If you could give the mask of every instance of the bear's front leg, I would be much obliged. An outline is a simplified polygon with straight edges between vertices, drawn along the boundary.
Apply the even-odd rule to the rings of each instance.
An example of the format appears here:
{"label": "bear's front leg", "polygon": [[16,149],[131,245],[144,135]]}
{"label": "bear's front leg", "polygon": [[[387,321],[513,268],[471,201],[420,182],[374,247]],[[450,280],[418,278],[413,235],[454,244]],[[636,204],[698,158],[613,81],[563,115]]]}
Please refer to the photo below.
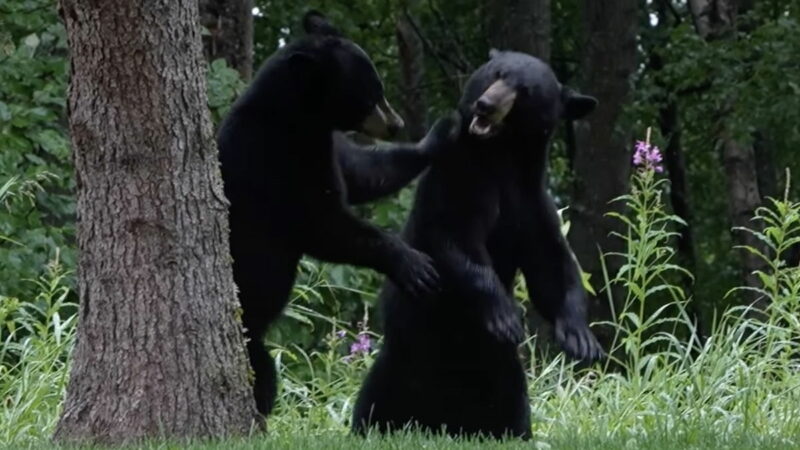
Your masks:
{"label": "bear's front leg", "polygon": [[532,303],[543,316],[554,324],[555,340],[570,357],[586,361],[594,361],[604,357],[604,352],[600,344],[588,326],[586,315],[586,294],[582,284],[579,267],[571,250],[560,229],[560,222],[553,201],[543,189],[534,198],[533,207],[528,209],[518,241],[520,266],[526,281]]}

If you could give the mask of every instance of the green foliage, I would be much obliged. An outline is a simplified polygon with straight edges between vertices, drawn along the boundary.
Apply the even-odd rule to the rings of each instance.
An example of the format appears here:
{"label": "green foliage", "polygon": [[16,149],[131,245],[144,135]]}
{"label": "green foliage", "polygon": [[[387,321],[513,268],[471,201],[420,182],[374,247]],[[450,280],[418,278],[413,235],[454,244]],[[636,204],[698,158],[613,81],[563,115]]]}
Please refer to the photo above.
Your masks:
{"label": "green foliage", "polygon": [[[738,255],[733,249],[727,200],[727,181],[723,171],[719,144],[722,133],[727,133],[744,143],[752,143],[755,136],[761,136],[764,153],[774,161],[760,161],[768,171],[776,168],[797,166],[800,162],[796,149],[800,141],[800,130],[796,125],[800,119],[800,98],[797,94],[800,83],[800,2],[796,0],[777,2],[755,2],[756,7],[738,18],[738,31],[733,38],[704,40],[699,37],[684,5],[677,5],[680,24],[670,12],[659,17],[659,24],[652,25],[649,15],[658,13],[660,2],[651,2],[643,9],[641,59],[644,64],[636,79],[635,101],[629,111],[630,121],[638,133],[659,120],[659,110],[671,101],[677,106],[681,144],[685,152],[693,230],[698,261],[694,290],[698,302],[710,317],[715,309],[726,305],[721,302],[728,287],[740,278]],[[768,183],[760,181],[761,196],[778,195]],[[671,136],[659,136],[658,143],[663,145]]]}
{"label": "green foliage", "polygon": [[53,257],[57,249],[61,248],[61,259],[70,267],[74,265],[73,237],[74,233],[74,187],[64,115],[67,62],[64,31],[57,20],[55,2],[51,0],[29,0],[23,1],[0,1],[0,87],[0,167],[0,184],[14,176],[26,180],[37,180],[43,188],[35,190],[35,201],[19,201],[0,208],[0,235],[11,237],[25,246],[0,241],[0,294],[17,295],[29,294],[27,279],[36,279],[47,261]]}
{"label": "green foliage", "polygon": [[[613,312],[614,305],[622,305],[621,311],[616,316],[616,322],[611,324],[616,331],[610,354],[612,359],[622,352],[629,359],[615,361],[629,373],[640,373],[648,355],[655,353],[663,341],[662,336],[651,337],[655,331],[667,331],[672,335],[686,335],[678,331],[691,321],[685,310],[687,299],[683,289],[672,281],[679,274],[693,275],[675,263],[675,250],[670,245],[671,240],[678,235],[672,228],[686,225],[682,219],[665,211],[663,197],[668,181],[649,168],[639,168],[631,179],[631,194],[623,196],[616,200],[625,203],[627,215],[611,212],[607,214],[623,222],[626,234],[613,233],[626,243],[625,253],[607,253],[604,258],[617,257],[622,259],[622,265],[608,284],[611,288],[605,290]],[[614,286],[620,286],[625,294],[625,300],[613,299]]]}
{"label": "green foliage", "polygon": [[[769,266],[762,274],[762,293],[770,298],[770,306],[758,317],[745,307],[732,308],[722,314],[708,335],[699,341],[684,307],[688,299],[669,279],[682,269],[674,264],[670,236],[678,222],[664,210],[662,197],[667,185],[650,170],[635,173],[632,194],[619,200],[628,204],[628,214],[615,216],[626,226],[618,236],[627,243],[624,266],[608,281],[622,287],[626,299],[612,324],[618,331],[616,348],[611,352],[622,371],[605,364],[581,369],[560,355],[543,361],[533,349],[535,338],[528,342],[531,357],[526,368],[533,413],[534,448],[796,448],[800,441],[800,364],[795,357],[800,349],[800,268],[785,265],[785,250],[800,240],[800,203],[788,201],[788,194],[757,212],[762,228],[753,232],[770,245]],[[353,403],[364,372],[374,357],[372,352],[349,354],[348,347],[359,333],[368,332],[369,315],[365,313],[357,331],[330,315],[317,312],[318,291],[333,290],[336,294],[352,290],[345,285],[330,285],[314,265],[304,261],[304,283],[299,284],[287,315],[293,328],[323,336],[311,349],[303,342],[284,339],[272,349],[283,381],[268,435],[215,443],[196,443],[198,448],[252,448],[264,446],[315,448],[406,448],[495,447],[530,448],[531,444],[464,441],[410,432],[387,438],[372,436],[365,440],[346,436]],[[65,309],[66,289],[58,269],[38,285],[41,293],[33,303],[4,298],[0,305],[0,363],[0,398],[5,406],[0,444],[14,445],[33,444],[46,446],[55,420],[67,370],[64,358],[73,337],[75,314]],[[141,448],[173,448],[173,444],[154,442]],[[646,307],[651,303],[659,307],[654,311]]]}
{"label": "green foliage", "polygon": [[57,262],[49,265],[46,273],[34,284],[38,294],[30,300],[0,296],[0,403],[0,444],[18,446],[24,443],[40,441],[53,429],[65,390],[68,371],[67,357],[73,345],[77,316],[74,304],[68,303],[69,290],[65,283],[65,274]]}
{"label": "green foliage", "polygon": [[226,115],[233,103],[246,88],[246,84],[236,70],[229,67],[224,59],[218,59],[209,64],[207,75],[207,85],[208,105],[211,111],[213,121],[218,124]]}
{"label": "green foliage", "polygon": [[[757,211],[756,234],[769,248],[758,292],[769,300],[766,312],[734,307],[725,293],[738,283],[737,259],[731,241],[724,179],[717,142],[723,130],[748,143],[759,130],[778,166],[797,166],[800,140],[800,0],[762,2],[741,18],[737,39],[702,40],[696,35],[683,2],[675,2],[681,23],[672,18],[654,26],[649,17],[663,2],[641,2],[640,67],[635,80],[635,100],[621,126],[642,133],[669,101],[677,105],[688,174],[698,265],[691,292],[677,282],[683,272],[672,247],[678,221],[664,198],[671,186],[651,173],[636,173],[631,194],[620,199],[629,212],[616,216],[624,225],[624,265],[606,281],[614,287],[600,293],[621,293],[612,325],[616,335],[609,365],[581,369],[561,358],[541,359],[530,340],[528,372],[537,448],[795,448],[800,431],[798,349],[800,273],[785,263],[787,248],[800,240],[800,205],[787,200],[800,192],[797,187]],[[75,313],[68,302],[71,279],[62,272],[41,270],[57,253],[67,270],[74,268],[74,187],[64,111],[67,70],[66,45],[53,0],[0,0],[0,338],[0,444],[35,443],[47,448],[67,373],[65,358],[74,336]],[[283,381],[269,437],[218,444],[228,447],[368,448],[451,447],[454,441],[413,434],[364,441],[344,436],[355,396],[372,353],[348,358],[350,344],[365,330],[377,338],[380,330],[371,312],[382,277],[372,271],[303,260],[294,293],[285,315],[267,337]],[[261,14],[255,18],[255,59],[257,66],[283,42],[301,33],[298,20],[309,7],[323,11],[372,56],[394,104],[400,99],[395,22],[407,9],[425,40],[425,92],[429,121],[454,106],[469,72],[487,58],[486,3],[473,0],[387,2],[255,0]],[[583,46],[580,1],[554,0],[553,7],[553,66],[562,81],[579,86]],[[208,95],[214,121],[218,123],[245,85],[221,59],[208,66]],[[397,197],[357,208],[359,213],[384,228],[399,231],[413,198],[409,189]],[[572,173],[564,142],[555,141],[549,179],[559,205],[568,205]],[[715,321],[701,337],[686,308],[699,303]],[[493,443],[457,442],[467,448],[500,446]],[[656,134],[653,140],[663,147],[670,137]],[[524,283],[518,284],[516,294],[526,297]],[[661,56],[662,66],[653,65],[653,56]]]}
{"label": "green foliage", "polygon": [[[784,322],[793,333],[783,338],[795,341],[800,335],[800,267],[791,266],[787,261],[791,250],[800,243],[800,204],[789,200],[789,181],[782,200],[769,199],[771,207],[762,207],[757,209],[753,220],[757,223],[763,224],[763,230],[754,230],[746,228],[736,228],[740,231],[751,234],[766,245],[766,252],[749,246],[742,247],[747,251],[755,255],[765,263],[766,269],[755,271],[762,284],[761,288],[736,288],[754,290],[759,297],[765,300],[767,311],[763,311],[769,318]],[[787,168],[786,179],[790,180],[790,172]]]}
{"label": "green foliage", "polygon": [[300,21],[303,14],[310,9],[316,9],[327,15],[330,20],[369,54],[384,82],[389,100],[397,104],[402,93],[398,90],[400,77],[396,36],[396,23],[401,14],[408,10],[416,28],[423,37],[425,50],[425,72],[424,95],[429,112],[428,117],[429,123],[445,112],[453,109],[460,95],[463,84],[474,69],[487,59],[489,47],[484,30],[487,4],[473,0],[444,1],[440,0],[395,2],[376,0],[366,0],[355,3],[347,0],[315,0],[303,2],[288,0],[255,0],[255,6],[261,11],[255,18],[255,64],[259,65],[283,43],[303,34]]}
{"label": "green foliage", "polygon": [[286,342],[291,342],[295,348],[300,348],[304,351],[311,351],[325,347],[325,340],[333,327],[338,329],[355,327],[357,322],[369,322],[369,309],[374,300],[381,280],[380,276],[370,270],[356,269],[349,266],[321,264],[305,258],[300,265],[297,281],[294,286],[293,295],[281,319],[271,327],[267,342],[274,346]]}
{"label": "green foliage", "polygon": [[289,0],[255,0],[254,4],[261,13],[254,18],[254,59],[256,67],[261,65],[280,45],[304,34],[301,22],[302,14],[311,9],[316,9],[325,13],[333,23],[349,37],[361,45],[370,56],[384,80],[389,100],[397,96],[396,88],[398,79],[395,34],[395,6],[394,2],[368,0],[355,3],[347,0],[316,0],[301,2]]}
{"label": "green foliage", "polygon": [[[762,230],[753,232],[767,240],[775,251],[769,271],[762,274],[763,291],[769,295],[770,305],[763,316],[754,316],[748,308],[741,307],[728,309],[707,335],[698,340],[694,322],[684,310],[688,300],[681,289],[669,280],[684,270],[673,263],[674,251],[669,245],[672,228],[680,223],[665,211],[661,198],[666,185],[651,171],[640,171],[634,175],[632,194],[621,198],[628,206],[628,214],[614,216],[624,224],[625,232],[618,235],[628,245],[623,257],[626,262],[608,283],[622,287],[626,299],[612,324],[618,332],[611,352],[613,365],[576,371],[573,366],[561,366],[560,358],[550,363],[532,364],[531,385],[534,413],[543,427],[537,430],[544,436],[560,435],[566,422],[575,435],[591,434],[593,430],[602,430],[606,437],[627,439],[626,447],[637,448],[662,432],[672,435],[676,441],[689,441],[674,448],[684,448],[696,445],[700,429],[717,430],[722,440],[735,433],[788,439],[782,445],[792,447],[800,429],[800,421],[794,420],[799,387],[797,353],[799,349],[797,314],[800,307],[800,268],[785,265],[782,251],[800,238],[800,205],[785,199],[759,211],[758,216],[768,225]],[[612,367],[624,368],[621,373]]]}
{"label": "green foliage", "polygon": [[359,388],[362,377],[373,360],[374,352],[349,354],[348,348],[358,338],[355,333],[346,331],[334,325],[321,343],[320,348],[308,352],[296,345],[285,346],[277,348],[273,351],[281,380],[281,389],[273,425],[295,430],[299,424],[312,433],[315,428],[343,430],[350,419],[355,395]]}

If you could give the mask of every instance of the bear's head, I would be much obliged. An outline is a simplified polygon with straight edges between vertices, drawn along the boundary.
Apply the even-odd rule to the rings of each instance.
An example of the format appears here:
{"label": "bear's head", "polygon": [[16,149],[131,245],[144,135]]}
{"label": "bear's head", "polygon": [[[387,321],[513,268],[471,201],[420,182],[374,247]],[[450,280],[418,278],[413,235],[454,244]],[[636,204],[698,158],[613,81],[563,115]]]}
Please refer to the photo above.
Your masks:
{"label": "bear's head", "polygon": [[289,55],[289,61],[295,73],[306,78],[311,77],[306,84],[311,90],[310,94],[316,97],[312,100],[323,108],[323,114],[331,120],[334,128],[343,131],[361,131],[373,137],[384,138],[392,136],[404,126],[403,121],[385,98],[383,84],[372,61],[362,48],[347,38],[320,13],[312,10],[305,14],[302,24],[308,39],[313,45],[313,50],[300,47]]}
{"label": "bear's head", "polygon": [[506,128],[518,133],[549,137],[560,119],[580,119],[593,111],[598,101],[592,97],[581,95],[559,83],[550,67],[542,61],[532,56],[518,52],[491,50],[489,61],[475,71],[468,81],[458,108],[469,127],[468,133],[482,139],[502,134]]}

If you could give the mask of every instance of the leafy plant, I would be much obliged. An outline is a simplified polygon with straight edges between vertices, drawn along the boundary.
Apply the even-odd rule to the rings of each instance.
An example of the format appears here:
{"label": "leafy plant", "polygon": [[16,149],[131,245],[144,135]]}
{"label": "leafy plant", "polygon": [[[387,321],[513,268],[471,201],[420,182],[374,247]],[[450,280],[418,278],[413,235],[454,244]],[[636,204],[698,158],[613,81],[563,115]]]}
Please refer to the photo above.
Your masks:
{"label": "leafy plant", "polygon": [[24,280],[37,278],[48,261],[53,258],[57,249],[61,249],[60,259],[71,268],[74,263],[73,238],[75,221],[73,192],[74,184],[64,112],[67,71],[65,34],[57,19],[55,2],[51,0],[7,1],[0,0],[0,86],[4,86],[0,93],[0,184],[12,180],[36,201],[10,203],[0,208],[0,234],[12,238],[25,246],[0,241],[0,293],[25,297],[35,294]]}
{"label": "leafy plant", "polygon": [[219,123],[227,114],[234,101],[245,91],[246,84],[235,69],[229,67],[224,59],[218,59],[209,64],[207,75],[207,85],[208,105],[212,114],[212,118],[215,123]]}
{"label": "leafy plant", "polygon": [[66,285],[66,274],[58,262],[54,261],[48,266],[47,273],[32,283],[38,292],[35,297],[28,299],[0,296],[0,403],[0,444],[11,445],[21,445],[46,439],[54,426],[66,386],[68,371],[68,356],[74,340],[77,317],[76,306],[69,301],[69,289]]}

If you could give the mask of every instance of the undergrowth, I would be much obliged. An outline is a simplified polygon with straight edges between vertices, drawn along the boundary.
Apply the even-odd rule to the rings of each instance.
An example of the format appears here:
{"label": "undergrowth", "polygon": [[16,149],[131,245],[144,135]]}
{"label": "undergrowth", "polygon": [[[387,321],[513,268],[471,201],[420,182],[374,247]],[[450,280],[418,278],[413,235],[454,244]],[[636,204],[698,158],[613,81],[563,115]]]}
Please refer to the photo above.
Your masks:
{"label": "undergrowth", "polygon": [[[786,265],[787,252],[800,242],[800,203],[790,201],[787,194],[758,209],[754,223],[762,225],[753,232],[768,250],[753,249],[765,263],[756,293],[766,299],[766,310],[753,314],[753,305],[733,306],[719,313],[711,329],[701,335],[686,307],[691,301],[677,281],[687,272],[675,263],[674,234],[681,220],[665,212],[662,200],[667,184],[652,167],[635,171],[632,193],[617,200],[625,203],[627,213],[615,216],[625,230],[617,235],[627,244],[625,253],[605,256],[624,259],[618,272],[606,275],[605,296],[617,309],[609,325],[616,331],[607,362],[583,368],[559,355],[545,358],[535,351],[536,337],[529,340],[527,368],[535,443],[508,445],[542,448],[797,448],[800,440],[800,268]],[[312,349],[286,341],[272,345],[282,383],[275,414],[269,420],[270,433],[247,440],[197,444],[201,448],[249,448],[263,445],[304,448],[376,448],[474,446],[488,449],[501,444],[460,442],[412,433],[386,439],[373,437],[365,441],[346,436],[353,402],[362,378],[380,343],[380,336],[370,328],[369,308],[355,327],[315,310],[320,290],[353,292],[353,288],[330,283],[318,265],[304,261],[302,283],[297,286],[287,317],[293,327],[307,327],[324,337]],[[46,446],[58,414],[67,375],[67,355],[74,339],[75,307],[68,303],[63,270],[54,263],[43,278],[35,281],[39,294],[31,299],[0,297],[0,444]],[[174,448],[169,444],[153,443],[151,448]]]}

